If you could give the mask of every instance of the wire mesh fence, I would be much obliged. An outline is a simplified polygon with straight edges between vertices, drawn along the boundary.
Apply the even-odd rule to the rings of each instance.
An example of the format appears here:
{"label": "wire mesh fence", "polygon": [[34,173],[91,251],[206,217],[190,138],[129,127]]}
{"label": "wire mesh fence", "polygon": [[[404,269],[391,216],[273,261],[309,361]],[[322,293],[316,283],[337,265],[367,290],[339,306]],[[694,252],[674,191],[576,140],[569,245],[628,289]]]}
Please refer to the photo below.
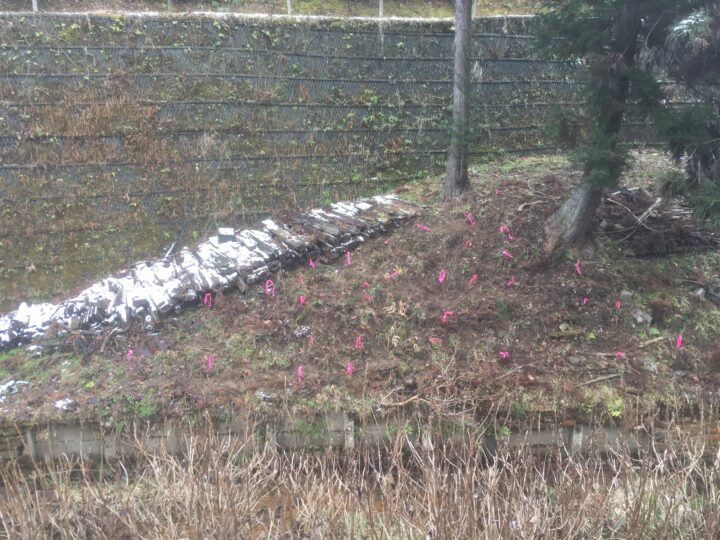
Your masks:
{"label": "wire mesh fence", "polygon": [[[124,261],[160,252],[167,242],[187,242],[222,223],[243,224],[271,213],[273,209],[303,206],[382,191],[405,181],[441,171],[444,165],[451,118],[453,33],[450,22],[395,22],[306,21],[301,24],[246,18],[76,16],[48,14],[36,17],[0,16],[0,178],[5,189],[0,201],[0,248],[8,255],[0,267],[0,296],[10,300],[22,293],[47,295],[63,275],[68,286]],[[577,112],[580,65],[540,57],[533,47],[532,18],[477,20],[473,42],[470,154],[478,158],[494,152],[533,152],[553,150],[548,130],[558,109]],[[627,140],[652,140],[644,118],[638,116],[626,125]]]}

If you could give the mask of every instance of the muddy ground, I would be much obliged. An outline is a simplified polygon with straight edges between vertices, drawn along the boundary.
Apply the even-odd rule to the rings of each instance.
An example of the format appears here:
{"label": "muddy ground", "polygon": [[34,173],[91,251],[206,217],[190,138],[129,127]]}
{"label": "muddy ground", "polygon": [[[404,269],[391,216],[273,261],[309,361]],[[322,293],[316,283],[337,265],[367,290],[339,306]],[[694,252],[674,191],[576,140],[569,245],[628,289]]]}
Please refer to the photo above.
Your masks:
{"label": "muddy ground", "polygon": [[[315,414],[340,407],[358,414],[415,402],[455,404],[504,401],[515,416],[543,410],[571,418],[590,415],[610,421],[633,415],[713,402],[720,382],[720,309],[698,291],[718,276],[718,251],[704,246],[666,256],[636,257],[628,250],[629,241],[599,230],[594,243],[550,265],[542,254],[542,222],[560,203],[579,174],[563,157],[526,158],[480,165],[473,169],[471,193],[451,203],[438,203],[440,179],[432,178],[400,188],[397,194],[426,206],[419,219],[366,243],[347,258],[317,261],[274,276],[275,296],[268,295],[262,286],[216,294],[212,306],[190,305],[149,333],[136,328],[95,337],[77,334],[69,340],[50,340],[42,357],[18,349],[0,355],[0,383],[17,378],[30,382],[0,404],[0,413],[8,419],[98,418],[109,424],[141,419],[195,415],[207,410],[219,418],[238,409]],[[626,185],[650,185],[670,167],[662,155],[641,154],[625,180]],[[61,399],[71,400],[64,410],[55,405]],[[210,370],[208,355],[215,356]]]}

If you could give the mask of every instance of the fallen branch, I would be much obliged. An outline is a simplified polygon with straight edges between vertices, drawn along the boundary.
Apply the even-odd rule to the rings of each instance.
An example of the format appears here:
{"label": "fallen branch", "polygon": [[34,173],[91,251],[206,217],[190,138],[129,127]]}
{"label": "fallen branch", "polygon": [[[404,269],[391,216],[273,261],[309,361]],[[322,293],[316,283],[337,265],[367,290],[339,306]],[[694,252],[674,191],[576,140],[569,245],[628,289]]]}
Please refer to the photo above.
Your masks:
{"label": "fallen branch", "polygon": [[649,340],[639,345],[638,348],[642,349],[643,348],[650,345],[664,340],[665,338],[664,336],[660,336]]}
{"label": "fallen branch", "polygon": [[592,380],[577,384],[575,387],[576,388],[587,385],[607,380],[621,376],[620,372],[615,374],[613,374],[597,378]]}
{"label": "fallen branch", "polygon": [[397,403],[388,403],[381,401],[379,405],[382,407],[387,407],[385,408],[394,407],[402,407],[406,405],[419,398],[419,394],[416,394],[411,397],[401,402]]}

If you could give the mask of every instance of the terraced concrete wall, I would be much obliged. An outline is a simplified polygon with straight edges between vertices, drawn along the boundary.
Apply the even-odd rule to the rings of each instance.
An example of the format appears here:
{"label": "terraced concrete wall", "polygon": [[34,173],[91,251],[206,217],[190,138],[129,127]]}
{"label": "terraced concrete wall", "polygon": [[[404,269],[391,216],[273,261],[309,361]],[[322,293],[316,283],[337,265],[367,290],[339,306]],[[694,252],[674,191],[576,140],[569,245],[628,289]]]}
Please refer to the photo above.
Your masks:
{"label": "terraced concrete wall", "polygon": [[[80,285],[90,278],[145,256],[161,254],[172,242],[189,242],[219,225],[254,221],[278,208],[302,206],[382,191],[407,180],[442,170],[449,133],[453,35],[450,21],[394,22],[251,18],[239,16],[110,16],[61,14],[32,16],[0,15],[0,308],[14,308],[19,300],[41,298]],[[577,67],[536,57],[533,47],[531,18],[478,19],[473,40],[473,153],[542,149],[550,145],[544,128],[555,97],[574,108],[576,85],[570,78]]]}

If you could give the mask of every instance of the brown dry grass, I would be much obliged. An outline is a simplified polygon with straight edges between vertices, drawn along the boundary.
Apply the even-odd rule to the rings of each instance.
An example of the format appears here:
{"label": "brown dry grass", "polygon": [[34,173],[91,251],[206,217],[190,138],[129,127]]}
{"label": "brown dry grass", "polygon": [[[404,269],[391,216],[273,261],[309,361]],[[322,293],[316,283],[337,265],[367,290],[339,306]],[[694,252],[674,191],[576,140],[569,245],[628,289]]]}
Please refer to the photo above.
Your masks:
{"label": "brown dry grass", "polygon": [[286,454],[253,438],[242,442],[199,429],[185,441],[188,449],[182,456],[142,451],[136,462],[92,467],[91,463],[68,459],[53,464],[38,464],[28,473],[15,461],[2,468],[3,496],[0,500],[0,529],[10,538],[493,538],[712,538],[720,523],[720,455],[708,456],[703,443],[676,428],[664,449],[651,447],[634,456],[622,445],[605,455],[595,453],[581,457],[559,451],[545,457],[534,456],[528,449],[512,450],[502,441],[491,455],[476,432],[460,447],[438,440],[419,441],[407,430],[399,430],[387,447],[364,446],[344,454],[338,452]]}

